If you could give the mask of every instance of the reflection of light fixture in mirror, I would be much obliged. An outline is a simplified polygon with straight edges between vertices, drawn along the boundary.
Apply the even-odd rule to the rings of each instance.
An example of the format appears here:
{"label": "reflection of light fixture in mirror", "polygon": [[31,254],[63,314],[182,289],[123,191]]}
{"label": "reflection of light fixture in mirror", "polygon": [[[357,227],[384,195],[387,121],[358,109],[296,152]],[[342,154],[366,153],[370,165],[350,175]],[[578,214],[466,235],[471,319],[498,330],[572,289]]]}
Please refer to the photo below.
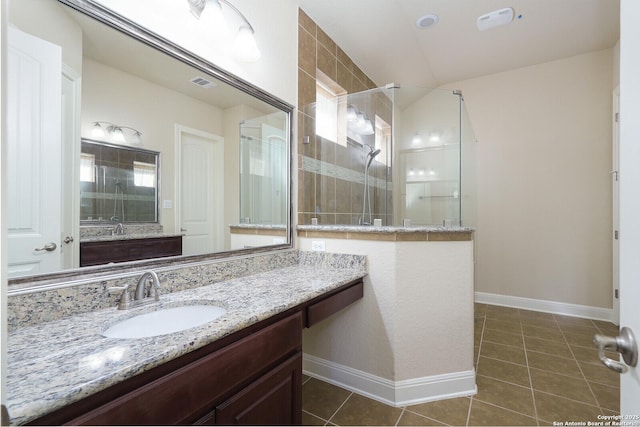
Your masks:
{"label": "reflection of light fixture in mirror", "polygon": [[355,122],[357,119],[357,109],[354,107],[350,105],[347,108],[347,121],[350,122]]}
{"label": "reflection of light fixture in mirror", "polygon": [[[107,138],[118,143],[126,143],[127,141],[134,145],[140,145],[142,142],[141,137],[142,135],[140,131],[130,127],[117,125],[109,122],[99,121],[101,122],[93,122],[92,132],[92,136],[98,138]],[[130,131],[131,135],[129,138],[126,138],[123,129]],[[106,132],[103,126],[106,125]]]}
{"label": "reflection of light fixture in mirror", "polygon": [[351,105],[347,107],[347,124],[348,130],[357,134],[362,135],[372,135],[375,133],[372,122],[365,114],[361,112],[355,107]]}
{"label": "reflection of light fixture in mirror", "polygon": [[412,145],[416,146],[421,144],[422,143],[422,139],[419,133],[416,133],[412,139]]}
{"label": "reflection of light fixture in mirror", "polygon": [[435,143],[440,142],[441,136],[440,137],[440,132],[434,131],[435,132],[431,132],[429,139],[430,142]]}
{"label": "reflection of light fixture in mirror", "polygon": [[222,16],[222,10],[221,3],[223,3],[231,9],[236,15],[240,17],[243,23],[239,28],[233,47],[234,53],[239,60],[247,62],[253,62],[258,60],[261,55],[254,36],[255,32],[248,20],[233,4],[226,0],[187,0],[189,4],[192,15],[197,18],[200,19],[205,8],[208,2],[213,4],[211,11],[216,13],[210,13],[214,21],[211,27],[217,31],[225,25],[224,16]]}

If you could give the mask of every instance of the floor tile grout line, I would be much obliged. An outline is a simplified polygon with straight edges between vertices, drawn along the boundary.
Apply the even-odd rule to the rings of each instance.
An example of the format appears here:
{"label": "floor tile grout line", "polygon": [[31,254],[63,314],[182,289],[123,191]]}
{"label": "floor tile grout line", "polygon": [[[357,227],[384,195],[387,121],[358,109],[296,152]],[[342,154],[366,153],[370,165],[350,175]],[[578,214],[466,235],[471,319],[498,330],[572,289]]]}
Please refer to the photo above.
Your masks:
{"label": "floor tile grout line", "polygon": [[[604,413],[599,401],[592,388],[590,383],[583,370],[582,367],[575,356],[575,354],[564,333],[561,329],[561,333],[567,344],[577,366],[593,398],[596,403],[600,413]],[[585,404],[587,402],[581,402]]]}
{"label": "floor tile grout line", "polygon": [[307,414],[319,419],[320,420],[322,420],[326,426],[329,421],[315,414],[305,410],[302,410],[303,413],[307,413]]}
{"label": "floor tile grout line", "polygon": [[355,393],[351,392],[349,394],[342,403],[334,412],[329,418],[327,422],[327,423],[332,422],[332,420],[336,415],[343,407],[349,399],[349,398]]}
{"label": "floor tile grout line", "polygon": [[[482,330],[480,336],[480,340],[478,348],[478,354],[476,360],[475,369],[475,373],[477,377],[477,375],[483,343],[484,343],[484,333],[487,319],[486,314],[486,310],[482,322]],[[474,394],[470,398],[468,410],[466,420],[465,426],[469,426],[472,404],[473,406]],[[477,386],[477,379],[476,381],[476,388]]]}
{"label": "floor tile grout line", "polygon": [[[513,409],[507,408],[498,404],[490,402],[485,401],[481,399],[475,399],[482,403],[488,405],[516,414],[524,416],[530,418],[534,419],[537,421],[538,419],[536,415],[530,415],[517,411]],[[535,408],[534,406],[534,410],[535,412]]]}
{"label": "floor tile grout line", "polygon": [[394,427],[397,427],[399,423],[402,418],[402,417],[406,410],[406,407],[402,407],[402,410],[396,421],[394,425]]}
{"label": "floor tile grout line", "polygon": [[539,426],[540,424],[540,420],[538,414],[535,396],[532,378],[531,373],[531,368],[529,364],[526,342],[524,332],[524,328],[521,323],[522,338],[525,358],[529,380],[529,383],[535,417],[536,424]]}

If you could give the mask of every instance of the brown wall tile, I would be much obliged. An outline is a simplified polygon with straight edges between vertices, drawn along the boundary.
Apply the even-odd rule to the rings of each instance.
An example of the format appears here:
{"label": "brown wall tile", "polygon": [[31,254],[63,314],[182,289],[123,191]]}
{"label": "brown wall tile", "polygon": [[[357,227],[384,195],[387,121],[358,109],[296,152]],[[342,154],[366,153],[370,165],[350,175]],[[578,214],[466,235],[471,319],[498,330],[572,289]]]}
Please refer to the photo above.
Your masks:
{"label": "brown wall tile", "polygon": [[318,43],[317,46],[317,69],[321,71],[334,81],[338,80],[337,79],[337,59],[335,55],[331,52],[322,44]]}
{"label": "brown wall tile", "polygon": [[298,64],[299,68],[305,71],[312,76],[316,74],[316,39],[301,25],[298,26]]}
{"label": "brown wall tile", "polygon": [[303,10],[299,8],[298,11],[298,19],[299,25],[303,26],[314,38],[316,38],[317,30],[317,25]]}

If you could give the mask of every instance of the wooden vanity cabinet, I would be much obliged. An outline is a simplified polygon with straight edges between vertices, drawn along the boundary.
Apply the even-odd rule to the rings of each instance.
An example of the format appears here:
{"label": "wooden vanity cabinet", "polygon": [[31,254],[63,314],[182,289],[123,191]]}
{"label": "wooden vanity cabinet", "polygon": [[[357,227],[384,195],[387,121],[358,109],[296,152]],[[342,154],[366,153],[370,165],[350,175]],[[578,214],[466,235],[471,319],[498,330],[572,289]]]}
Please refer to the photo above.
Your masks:
{"label": "wooden vanity cabinet", "polygon": [[161,237],[154,237],[135,239],[112,240],[104,241],[80,242],[80,267],[106,264],[114,262],[122,262],[164,257],[177,256],[182,255],[182,236],[165,236]]}
{"label": "wooden vanity cabinet", "polygon": [[302,421],[302,329],[327,317],[361,297],[363,282],[359,279],[337,289],[184,355],[32,421],[31,425],[299,425]]}

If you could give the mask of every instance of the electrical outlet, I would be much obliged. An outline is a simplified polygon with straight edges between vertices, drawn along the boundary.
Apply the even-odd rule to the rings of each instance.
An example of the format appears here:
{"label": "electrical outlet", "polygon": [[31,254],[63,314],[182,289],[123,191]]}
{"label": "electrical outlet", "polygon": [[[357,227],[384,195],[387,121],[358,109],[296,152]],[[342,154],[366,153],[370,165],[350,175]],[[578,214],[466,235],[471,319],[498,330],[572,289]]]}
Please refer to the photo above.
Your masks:
{"label": "electrical outlet", "polygon": [[315,240],[311,242],[311,250],[316,251],[325,251],[325,241],[317,241]]}

